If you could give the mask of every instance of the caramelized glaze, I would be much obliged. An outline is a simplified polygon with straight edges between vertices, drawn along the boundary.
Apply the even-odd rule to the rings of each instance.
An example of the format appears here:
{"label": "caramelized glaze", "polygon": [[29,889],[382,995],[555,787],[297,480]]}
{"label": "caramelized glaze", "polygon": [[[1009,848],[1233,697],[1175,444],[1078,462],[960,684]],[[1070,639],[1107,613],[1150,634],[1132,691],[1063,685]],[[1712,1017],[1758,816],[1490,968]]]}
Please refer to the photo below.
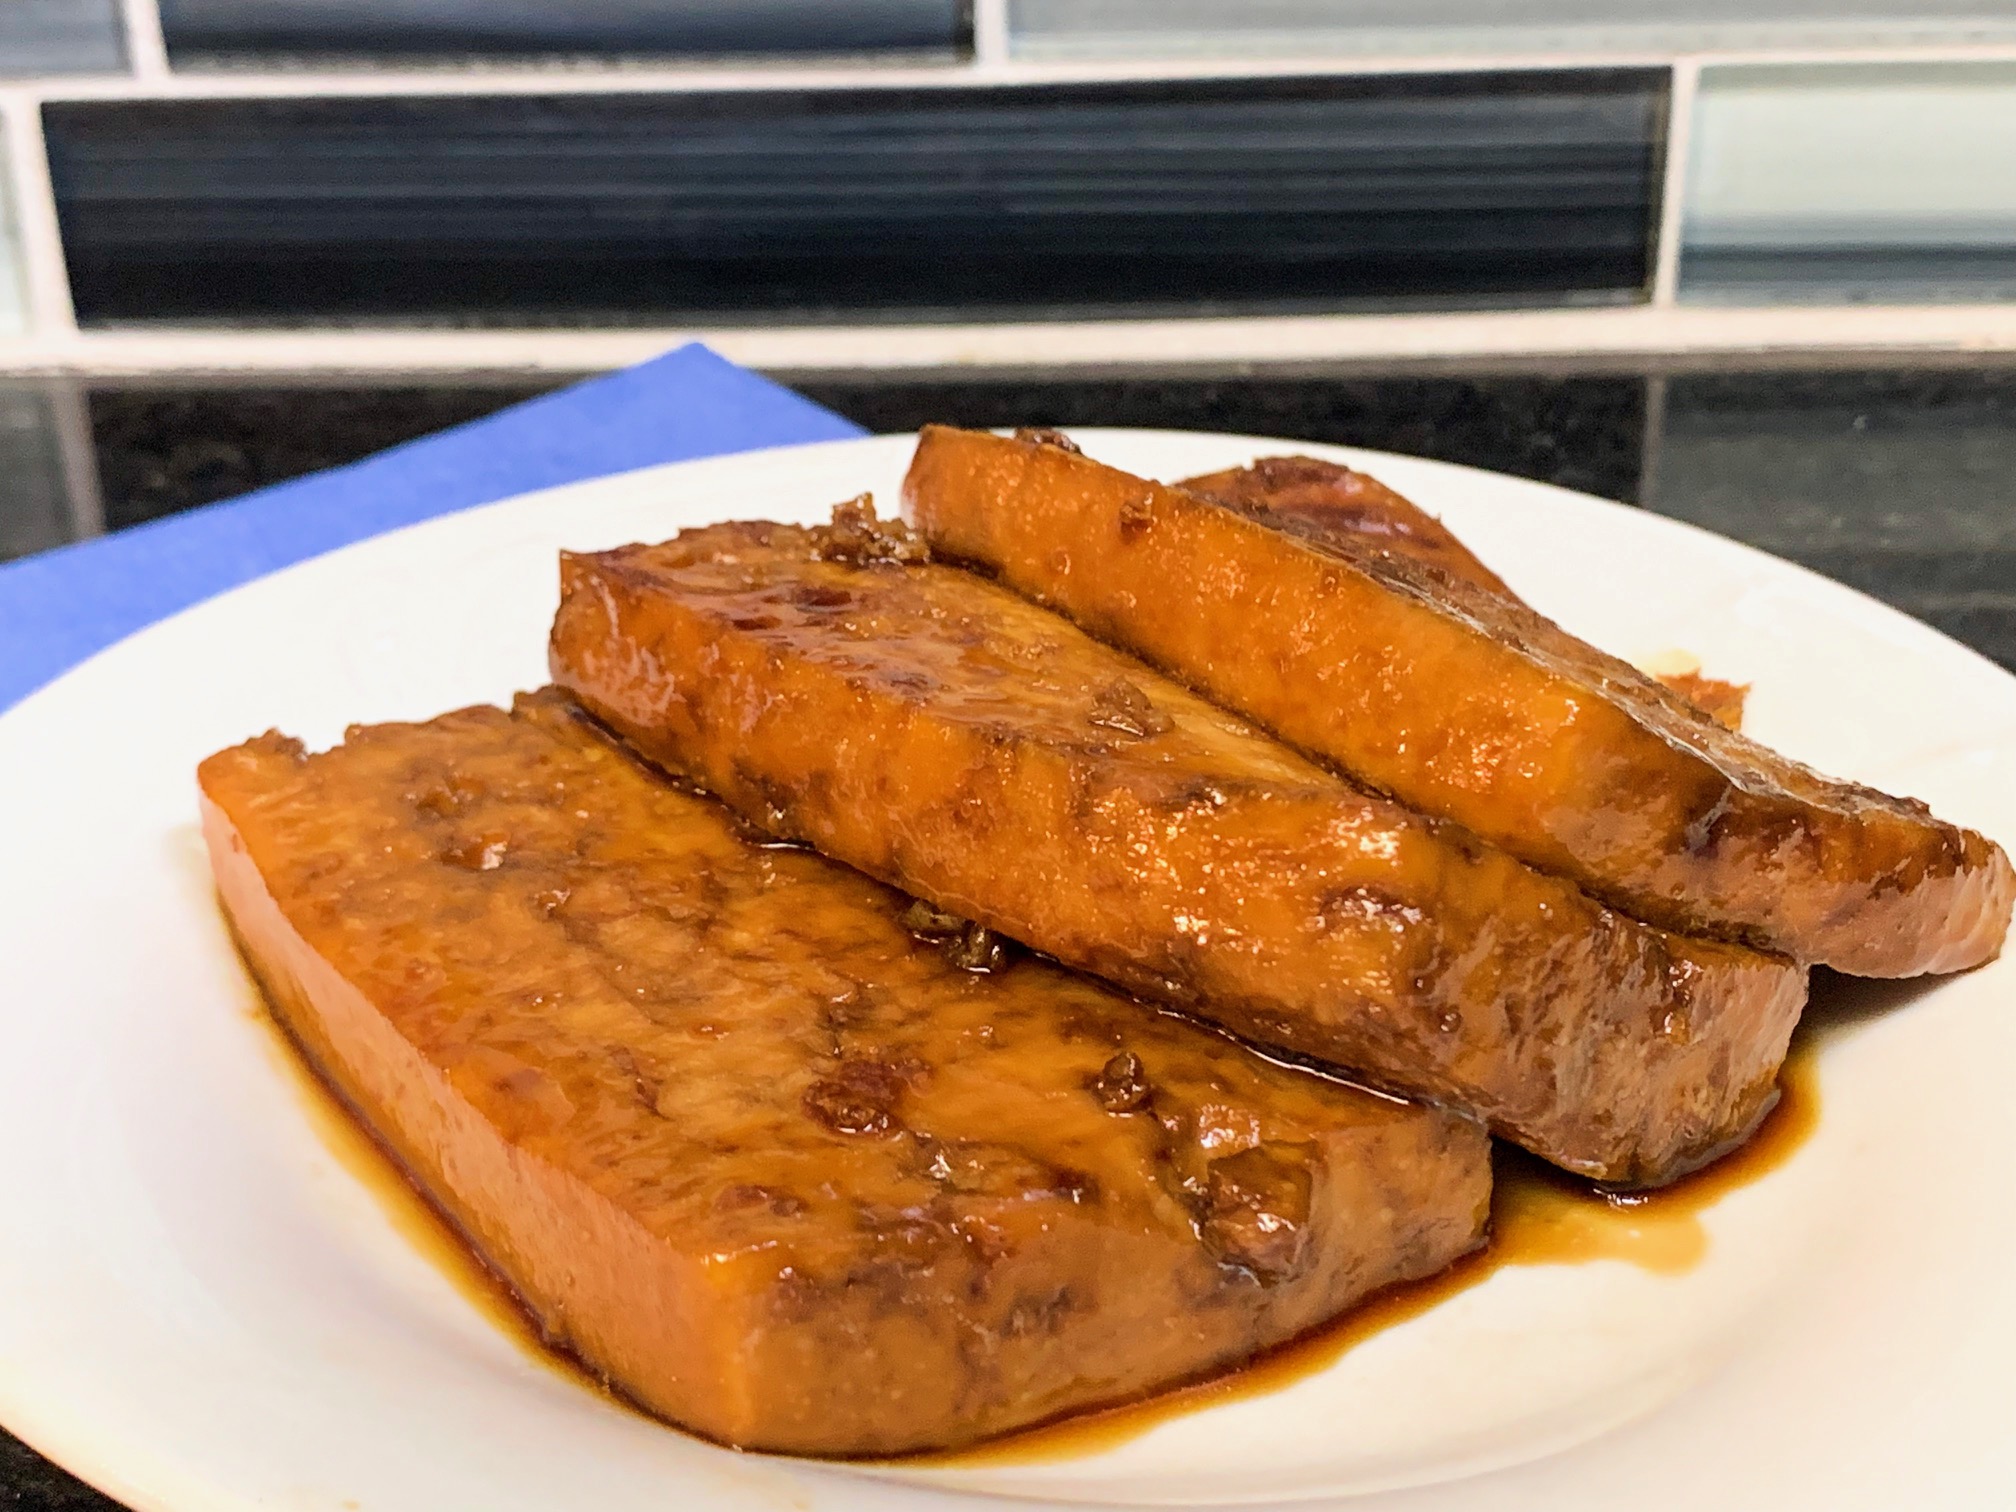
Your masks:
{"label": "caramelized glaze", "polygon": [[1488,1148],[1476,1125],[1266,1061],[1226,1039],[1033,959],[808,853],[766,845],[718,806],[647,772],[552,694],[416,725],[357,729],[320,757],[271,735],[203,763],[207,834],[220,894],[274,1010],[336,1090],[553,1338],[650,1411],[728,1443],[792,1452],[859,1454],[957,1442],[1176,1380],[1295,1335],[1391,1280],[1435,1270],[1482,1238]]}
{"label": "caramelized glaze", "polygon": [[[1248,466],[1185,479],[1174,486],[1233,508],[1265,524],[1322,545],[1334,542],[1384,558],[1406,558],[1515,602],[1518,596],[1437,518],[1372,477],[1343,465],[1304,456],[1262,457]],[[1697,664],[1687,671],[1647,673],[1726,728],[1739,729],[1748,688],[1702,675]],[[1053,434],[1021,431],[1016,439],[1071,444]]]}
{"label": "caramelized glaze", "polygon": [[1002,580],[1336,766],[1428,813],[1446,816],[1543,870],[1570,878],[1629,914],[1675,929],[1744,940],[1860,975],[1899,976],[1966,969],[1999,951],[2016,897],[2016,877],[2003,850],[1977,833],[1940,821],[1921,804],[1821,776],[1724,726],[1627,664],[1586,645],[1510,596],[1345,533],[1317,540],[1189,492],[1133,477],[1054,444],[931,427],[923,434],[905,486],[906,507],[934,550],[998,573]]}
{"label": "caramelized glaze", "polygon": [[1729,1192],[1766,1176],[1791,1158],[1816,1129],[1821,1107],[1815,1060],[1821,1033],[1801,1031],[1781,1076],[1782,1097],[1748,1143],[1716,1164],[1658,1191],[1621,1196],[1578,1181],[1509,1146],[1496,1147],[1490,1244],[1434,1276],[1388,1288],[1341,1318],[1233,1370],[1136,1403],[1067,1418],[957,1451],[905,1457],[900,1463],[952,1468],[1048,1463],[1085,1457],[1119,1446],[1174,1418],[1225,1403],[1262,1397],[1320,1373],[1368,1338],[1420,1316],[1508,1267],[1622,1262],[1659,1275],[1684,1274],[1705,1259],[1709,1243],[1701,1215]]}
{"label": "caramelized glaze", "polygon": [[[1348,538],[1381,555],[1409,557],[1508,597],[1512,590],[1434,516],[1369,475],[1338,464],[1303,456],[1261,458],[1248,466],[1185,479],[1174,486],[1228,506],[1281,529],[1319,541]],[[1017,432],[1018,442],[1036,439],[1028,433]]]}
{"label": "caramelized glaze", "polygon": [[1003,588],[947,566],[915,562],[913,541],[851,506],[832,530],[741,522],[689,532],[670,543],[567,558],[550,651],[554,677],[652,760],[690,775],[748,818],[1082,969],[1228,1026],[1248,1038],[1346,1068],[1397,1091],[1464,1108],[1557,1164],[1617,1183],[1654,1184],[1685,1172],[1740,1139],[1763,1111],[1805,988],[1792,963],[1736,946],[1673,936],[1626,919],[1460,830],[1360,789]]}
{"label": "caramelized glaze", "polygon": [[[1225,1402],[1263,1396],[1323,1371],[1361,1342],[1420,1315],[1507,1266],[1581,1264],[1608,1258],[1664,1275],[1690,1270],[1707,1252],[1701,1214],[1728,1192],[1774,1171],[1798,1150],[1816,1126],[1821,1108],[1815,1055],[1846,995],[1849,1014],[1882,1010],[1859,1002],[1867,985],[1828,980],[1826,998],[1796,1036],[1780,1078],[1782,1098],[1747,1145],[1707,1169],[1657,1192],[1618,1197],[1567,1176],[1507,1146],[1495,1149],[1490,1244],[1431,1276],[1385,1288],[1339,1318],[1226,1372],[1121,1406],[1084,1412],[956,1450],[915,1453],[890,1463],[953,1468],[1060,1461],[1091,1455],[1131,1440],[1170,1419]],[[255,994],[246,1009],[265,1034],[275,1063],[295,1086],[306,1118],[330,1155],[376,1200],[390,1225],[527,1358],[625,1406],[633,1406],[573,1357],[549,1342],[510,1286],[479,1260],[470,1245],[307,1061],[302,1049]]]}
{"label": "caramelized glaze", "polygon": [[[1801,1032],[1781,1074],[1782,1098],[1747,1144],[1723,1160],[1668,1187],[1622,1201],[1506,1145],[1495,1147],[1489,1243],[1433,1275],[1381,1289],[1340,1317],[1223,1373],[1126,1404],[1083,1412],[955,1450],[923,1451],[888,1461],[893,1464],[953,1468],[1043,1463],[1086,1457],[1130,1441],[1166,1421],[1221,1404],[1265,1396],[1326,1370],[1358,1344],[1427,1312],[1508,1266],[1572,1265],[1612,1259],[1658,1274],[1684,1274],[1706,1257],[1708,1237],[1700,1215],[1727,1193],[1769,1174],[1790,1159],[1818,1126],[1820,1099],[1815,1058],[1819,1034]],[[313,1068],[264,1003],[255,999],[249,1010],[267,1036],[275,1062],[295,1087],[306,1119],[327,1152],[374,1198],[390,1225],[528,1359],[621,1406],[636,1408],[577,1360],[547,1341],[517,1295],[489,1268]]]}

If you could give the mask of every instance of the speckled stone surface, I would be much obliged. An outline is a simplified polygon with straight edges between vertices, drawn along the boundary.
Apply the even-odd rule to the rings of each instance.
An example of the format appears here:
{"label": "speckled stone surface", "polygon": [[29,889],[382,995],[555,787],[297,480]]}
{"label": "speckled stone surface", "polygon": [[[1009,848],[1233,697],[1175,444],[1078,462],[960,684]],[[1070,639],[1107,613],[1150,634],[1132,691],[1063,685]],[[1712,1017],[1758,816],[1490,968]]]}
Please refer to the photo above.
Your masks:
{"label": "speckled stone surface", "polygon": [[1351,445],[1422,455],[1518,474],[1618,499],[1634,499],[1639,486],[1645,417],[1645,382],[1637,376],[1522,375],[1380,376],[1314,374],[1290,377],[1229,374],[1221,376],[895,381],[822,379],[794,384],[800,391],[877,432],[908,431],[930,421],[985,427],[1029,424],[1122,426],[1236,432]]}
{"label": "speckled stone surface", "polygon": [[[875,431],[905,431],[931,419],[970,424],[1130,425],[1249,432],[1410,452],[1541,479],[1681,517],[1789,557],[1887,600],[2016,668],[2016,511],[2003,480],[2016,476],[2016,366],[1983,362],[1908,370],[1458,373],[1043,377],[817,377],[797,386]],[[361,456],[539,392],[537,382],[501,382],[229,388],[102,387],[87,395],[106,525],[113,529]],[[18,467],[16,500],[0,500],[0,558],[54,543],[71,527],[55,483],[35,483]],[[10,452],[49,469],[56,453],[27,433],[44,407],[19,383],[10,390]]]}
{"label": "speckled stone surface", "polygon": [[270,387],[259,389],[99,389],[87,396],[107,528],[116,529],[364,457],[385,448],[481,416],[551,387],[520,382],[500,385]]}
{"label": "speckled stone surface", "polygon": [[4,1430],[0,1430],[0,1509],[23,1512],[117,1512],[121,1505],[50,1463]]}
{"label": "speckled stone surface", "polygon": [[[1640,485],[1645,383],[1636,376],[1263,377],[1227,376],[1171,378],[910,380],[820,378],[794,387],[877,432],[905,431],[932,420],[972,425],[1091,424],[1240,431],[1417,453],[1533,477],[1628,500]],[[225,388],[98,388],[88,398],[108,528],[117,528],[359,457],[532,395],[541,386],[522,382],[476,385]]]}
{"label": "speckled stone surface", "polygon": [[1697,374],[1665,380],[1662,427],[1647,460],[1645,505],[1758,546],[1889,602],[2016,669],[2016,366],[1978,366],[1911,373]]}
{"label": "speckled stone surface", "polygon": [[[970,424],[1131,425],[1261,433],[1411,452],[1529,476],[1644,505],[1797,560],[1892,602],[2016,669],[2016,365],[1979,363],[1912,370],[1453,374],[951,379],[820,378],[797,386],[875,431],[904,431],[930,419]],[[531,395],[538,383],[351,383],[336,388],[99,388],[87,396],[105,522],[114,529],[351,459]],[[58,543],[91,511],[65,506],[60,450],[38,430],[55,410],[19,381],[1,396],[0,433],[14,486],[0,497],[0,557]],[[0,1512],[81,1512],[115,1505],[0,1432]]]}

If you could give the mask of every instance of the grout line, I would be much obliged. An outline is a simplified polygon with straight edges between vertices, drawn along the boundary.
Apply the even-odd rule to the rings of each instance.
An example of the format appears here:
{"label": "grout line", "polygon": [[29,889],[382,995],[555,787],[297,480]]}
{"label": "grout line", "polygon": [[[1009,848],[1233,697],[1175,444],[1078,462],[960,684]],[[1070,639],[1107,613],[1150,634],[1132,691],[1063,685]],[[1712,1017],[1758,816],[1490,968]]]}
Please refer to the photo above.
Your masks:
{"label": "grout line", "polygon": [[1633,502],[1642,508],[1656,509],[1656,482],[1658,465],[1663,447],[1667,405],[1668,377],[1660,373],[1652,373],[1645,380],[1645,402],[1641,438],[1641,463],[1636,497]]}
{"label": "grout line", "polygon": [[63,338],[76,332],[62,238],[47,161],[39,107],[31,91],[0,89],[0,127],[4,127],[7,168],[12,187],[14,217],[21,257],[31,338]]}
{"label": "grout line", "polygon": [[1674,65],[1670,90],[1651,297],[1654,306],[1671,306],[1677,301],[1685,230],[1685,212],[1689,189],[1693,131],[1702,67],[1698,60],[1682,59]]}
{"label": "grout line", "polygon": [[[1181,58],[1036,60],[981,54],[1006,49],[1006,31],[983,19],[1007,0],[975,0],[976,65],[875,61],[723,67],[703,62],[671,66],[565,68],[488,62],[458,69],[356,69],[309,71],[168,71],[148,76],[54,76],[21,84],[41,100],[288,98],[336,96],[633,94],[864,87],[960,87],[977,81],[1011,85],[1291,77],[1370,77],[1419,73],[1467,74],[1512,71],[1659,69],[1743,64],[2016,62],[2016,43],[1870,48],[1732,51],[1678,55],[1670,52],[1529,54],[1407,57],[1340,54],[1271,58]],[[151,0],[127,0],[137,6],[153,14]]]}
{"label": "grout line", "polygon": [[976,70],[989,73],[1012,63],[1010,0],[971,0],[973,35],[973,60]]}
{"label": "grout line", "polygon": [[157,0],[119,0],[123,20],[128,62],[135,79],[154,82],[170,77],[170,67]]}
{"label": "grout line", "polygon": [[56,382],[50,393],[54,432],[74,540],[103,534],[106,528],[102,485],[84,385],[73,380]]}
{"label": "grout line", "polygon": [[985,324],[444,330],[140,328],[51,331],[0,343],[0,374],[125,375],[208,373],[583,373],[639,362],[686,341],[701,340],[732,361],[770,371],[1071,371],[1248,366],[1275,371],[1353,363],[1437,363],[1702,356],[1801,357],[1850,353],[1879,360],[1922,361],[1947,356],[2016,355],[2016,303],[1918,306],[1629,306],[1423,314],[1370,314],[1006,322]]}

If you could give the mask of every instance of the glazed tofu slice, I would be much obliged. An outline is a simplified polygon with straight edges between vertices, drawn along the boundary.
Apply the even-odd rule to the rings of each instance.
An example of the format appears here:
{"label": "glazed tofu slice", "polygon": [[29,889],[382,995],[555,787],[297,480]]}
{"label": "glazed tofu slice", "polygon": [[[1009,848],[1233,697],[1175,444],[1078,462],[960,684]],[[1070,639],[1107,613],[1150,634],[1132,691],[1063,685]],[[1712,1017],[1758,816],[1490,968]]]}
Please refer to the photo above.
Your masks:
{"label": "glazed tofu slice", "polygon": [[1253,1039],[1342,1066],[1391,1089],[1468,1110],[1549,1160],[1610,1182],[1656,1184],[1707,1160],[1740,1138],[1770,1106],[1776,1072],[1804,997],[1804,973],[1780,957],[1670,935],[1624,918],[1467,834],[1355,787],[1005,589],[946,566],[917,563],[914,541],[847,506],[832,529],[737,524],[689,532],[670,544],[567,558],[549,657],[555,679],[650,758],[692,777],[754,821],[1137,993],[1204,1014]]}
{"label": "glazed tofu slice", "polygon": [[[1262,457],[1251,465],[1182,480],[1174,486],[1220,503],[1285,532],[1321,542],[1348,540],[1377,555],[1408,557],[1502,595],[1512,596],[1512,590],[1436,517],[1369,475],[1326,460],[1301,456]],[[1038,439],[1075,450],[1075,444],[1057,432],[1022,432],[1020,439]]]}
{"label": "glazed tofu slice", "polygon": [[[1370,476],[1336,463],[1303,455],[1262,458],[1246,467],[1181,480],[1175,487],[1223,503],[1258,521],[1321,545],[1333,543],[1387,557],[1406,557],[1510,599],[1518,596],[1437,518]],[[1740,729],[1748,687],[1702,675],[1697,665],[1690,669],[1651,673],[1660,683],[1727,728]],[[1055,438],[1059,444],[1072,445],[1058,432],[1022,432],[1023,437]]]}
{"label": "glazed tofu slice", "polygon": [[1451,818],[1537,867],[1571,878],[1620,909],[1665,927],[1735,938],[1855,974],[1891,977],[1963,969],[1993,958],[2006,935],[2016,883],[2005,852],[1980,835],[1939,820],[1922,804],[1820,776],[1711,719],[1634,668],[1577,640],[1509,595],[1335,533],[1321,539],[1188,491],[1141,480],[1046,440],[932,428],[924,432],[906,483],[906,508],[934,551],[974,564],[1330,764],[1425,811]]}
{"label": "glazed tofu slice", "polygon": [[813,853],[768,845],[715,802],[673,787],[550,692],[421,724],[358,729],[324,755],[272,734],[211,757],[200,770],[207,835],[223,905],[274,1010],[319,1070],[535,1316],[549,1335],[649,1410],[725,1443],[781,1451],[859,1456],[957,1444],[1213,1371],[1320,1324],[1379,1287],[1435,1272],[1482,1241],[1489,1192],[1488,1139],[1475,1123],[1268,1062],[1221,1035],[998,944]]}

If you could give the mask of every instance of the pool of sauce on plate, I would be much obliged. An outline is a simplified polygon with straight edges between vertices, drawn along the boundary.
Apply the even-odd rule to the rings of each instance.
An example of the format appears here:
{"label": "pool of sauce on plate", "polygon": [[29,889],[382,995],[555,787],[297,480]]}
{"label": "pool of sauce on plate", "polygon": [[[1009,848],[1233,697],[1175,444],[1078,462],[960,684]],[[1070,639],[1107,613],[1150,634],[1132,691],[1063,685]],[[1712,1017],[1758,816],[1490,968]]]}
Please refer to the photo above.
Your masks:
{"label": "pool of sauce on plate", "polygon": [[[1684,1274],[1705,1257],[1708,1240],[1700,1214],[1727,1193],[1777,1169],[1804,1143],[1818,1121],[1819,1097],[1814,1064],[1819,1034],[1802,1028],[1780,1075],[1780,1100],[1747,1144],[1703,1171],[1650,1194],[1607,1194],[1503,1143],[1495,1145],[1491,1243],[1430,1278],[1389,1288],[1348,1312],[1344,1317],[1221,1374],[1132,1403],[1070,1417],[965,1448],[896,1457],[880,1463],[927,1468],[972,1468],[1076,1459],[1125,1443],[1170,1419],[1211,1406],[1266,1395],[1323,1371],[1355,1346],[1387,1329],[1415,1318],[1505,1267],[1619,1260],[1657,1274]],[[393,1227],[530,1360],[630,1410],[638,1410],[577,1360],[552,1346],[509,1286],[482,1262],[453,1224],[414,1186],[397,1160],[375,1140],[306,1058],[254,989],[250,1013],[263,1027],[275,1060],[296,1087],[304,1114],[328,1153],[373,1196]]]}
{"label": "pool of sauce on plate", "polygon": [[1601,1260],[1619,1260],[1659,1275],[1685,1274],[1705,1257],[1709,1239],[1700,1215],[1724,1195],[1779,1168],[1802,1146],[1817,1124],[1820,1105],[1815,1065],[1819,1033],[1801,1029],[1780,1074],[1780,1100],[1746,1144],[1701,1172],[1652,1193],[1608,1194],[1503,1143],[1495,1144],[1490,1244],[1432,1277],[1386,1289],[1336,1321],[1262,1355],[1234,1370],[1127,1405],[1081,1414],[962,1449],[900,1457],[886,1463],[937,1468],[972,1468],[1076,1459],[1123,1444],[1172,1418],[1215,1405],[1267,1395],[1323,1371],[1357,1345],[1386,1329],[1417,1317],[1503,1268],[1528,1265],[1578,1265]]}

